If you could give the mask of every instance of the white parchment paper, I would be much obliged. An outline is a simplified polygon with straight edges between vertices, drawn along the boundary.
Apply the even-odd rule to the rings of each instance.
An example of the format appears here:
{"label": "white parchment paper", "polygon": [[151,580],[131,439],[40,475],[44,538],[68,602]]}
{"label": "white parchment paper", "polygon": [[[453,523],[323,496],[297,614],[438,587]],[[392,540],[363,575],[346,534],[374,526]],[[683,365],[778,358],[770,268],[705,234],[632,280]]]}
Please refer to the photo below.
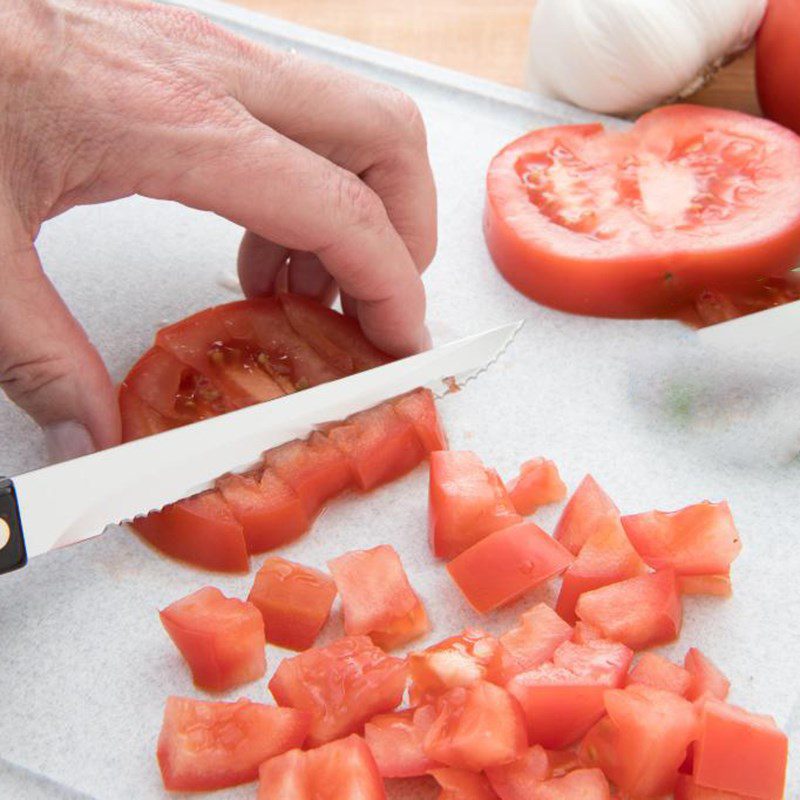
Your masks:
{"label": "white parchment paper", "polygon": [[[665,651],[679,659],[690,645],[699,646],[731,676],[734,702],[773,716],[791,736],[794,753],[800,746],[800,626],[796,623],[800,602],[800,418],[800,362],[797,342],[731,352],[704,349],[693,332],[672,322],[599,320],[566,315],[538,306],[511,290],[492,267],[481,235],[484,172],[489,159],[505,141],[531,127],[587,117],[571,109],[286,25],[235,11],[225,12],[232,27],[276,46],[291,46],[399,85],[417,98],[427,121],[440,198],[441,244],[435,263],[426,276],[432,332],[440,342],[520,317],[527,323],[508,353],[482,378],[439,404],[454,447],[473,449],[508,477],[525,458],[543,454],[557,461],[571,489],[590,470],[627,514],[652,508],[672,509],[702,499],[729,499],[745,546],[734,567],[734,599],[687,599],[682,640]],[[161,558],[124,529],[112,529],[92,542],[34,560],[26,569],[0,579],[0,797],[118,800],[164,798],[154,754],[164,701],[170,693],[198,696],[180,657],[159,625],[157,609],[209,582],[236,596],[246,597],[252,577],[217,577]],[[160,325],[208,305],[232,299],[230,283],[240,231],[223,220],[173,205],[137,199],[70,212],[46,225],[38,243],[47,270],[100,349],[115,377],[120,378]],[[307,537],[282,551],[284,556],[317,566],[346,550],[389,542],[396,546],[433,619],[432,642],[473,623],[501,631],[522,609],[554,592],[550,586],[485,621],[468,609],[440,563],[433,562],[426,543],[426,472],[425,468],[366,497],[351,497],[333,504]],[[37,431],[12,405],[0,400],[0,469],[10,475],[44,463]],[[424,780],[390,787],[393,799],[435,797],[432,784]],[[266,682],[261,680],[229,695],[267,700]],[[800,794],[800,768],[791,761],[788,798]],[[254,786],[214,794],[226,799],[255,797]],[[537,514],[537,521],[551,531],[560,508]],[[270,673],[285,653],[268,648]],[[342,631],[336,616],[324,639],[333,639]]]}

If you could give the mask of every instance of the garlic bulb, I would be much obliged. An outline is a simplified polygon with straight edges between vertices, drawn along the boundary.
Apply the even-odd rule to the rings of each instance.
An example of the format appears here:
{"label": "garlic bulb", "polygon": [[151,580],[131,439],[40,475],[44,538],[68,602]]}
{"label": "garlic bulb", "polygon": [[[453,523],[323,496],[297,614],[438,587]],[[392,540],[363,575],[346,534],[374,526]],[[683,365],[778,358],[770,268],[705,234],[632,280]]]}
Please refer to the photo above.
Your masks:
{"label": "garlic bulb", "polygon": [[531,25],[528,85],[532,90],[567,101],[593,111],[616,114],[630,114],[650,108],[664,101],[686,96],[699,88],[712,73],[732,55],[749,46],[765,12],[766,0],[537,0]]}

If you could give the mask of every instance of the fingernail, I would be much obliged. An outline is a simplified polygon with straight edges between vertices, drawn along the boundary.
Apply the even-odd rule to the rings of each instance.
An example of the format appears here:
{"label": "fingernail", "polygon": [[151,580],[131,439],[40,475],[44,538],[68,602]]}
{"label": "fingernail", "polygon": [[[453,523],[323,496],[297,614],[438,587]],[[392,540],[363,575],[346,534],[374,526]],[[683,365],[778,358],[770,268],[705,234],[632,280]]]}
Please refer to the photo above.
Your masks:
{"label": "fingernail", "polygon": [[94,452],[96,448],[89,432],[83,425],[75,421],[68,420],[52,424],[44,428],[44,437],[49,460],[52,464],[64,461]]}
{"label": "fingernail", "polygon": [[430,332],[427,326],[424,326],[421,341],[420,351],[426,351],[431,349],[433,345],[432,337]]}

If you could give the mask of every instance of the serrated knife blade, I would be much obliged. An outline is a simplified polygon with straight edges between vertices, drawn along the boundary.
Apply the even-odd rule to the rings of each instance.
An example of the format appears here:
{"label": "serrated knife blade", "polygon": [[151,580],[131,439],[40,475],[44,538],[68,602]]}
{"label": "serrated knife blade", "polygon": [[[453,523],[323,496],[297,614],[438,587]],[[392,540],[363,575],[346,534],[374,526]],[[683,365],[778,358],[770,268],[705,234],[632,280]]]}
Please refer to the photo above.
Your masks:
{"label": "serrated knife blade", "polygon": [[395,362],[290,395],[69,461],[26,473],[0,483],[0,574],[25,565],[27,558],[98,535],[111,523],[127,520],[204,489],[222,473],[241,470],[255,463],[264,450],[308,433],[321,423],[339,420],[417,387],[427,386],[439,397],[446,392],[449,377],[462,386],[500,357],[522,325],[522,321],[504,325]]}

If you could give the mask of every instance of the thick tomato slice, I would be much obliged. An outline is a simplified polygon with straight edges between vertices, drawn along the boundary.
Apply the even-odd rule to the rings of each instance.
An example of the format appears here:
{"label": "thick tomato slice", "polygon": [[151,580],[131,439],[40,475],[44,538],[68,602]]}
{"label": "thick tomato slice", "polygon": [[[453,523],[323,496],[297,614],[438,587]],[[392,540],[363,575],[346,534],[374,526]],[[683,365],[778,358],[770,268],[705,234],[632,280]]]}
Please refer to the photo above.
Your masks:
{"label": "thick tomato slice", "polygon": [[533,669],[551,658],[558,646],[572,637],[573,628],[568,624],[545,603],[540,603],[519,616],[519,624],[502,635],[499,640],[513,658],[521,672]]}
{"label": "thick tomato slice", "polygon": [[261,612],[267,641],[273,644],[293,650],[304,650],[312,646],[327,620],[336,595],[336,587],[332,578],[316,569],[277,557],[267,558],[257,573],[247,600]]}
{"label": "thick tomato slice", "polygon": [[293,748],[300,747],[307,736],[310,720],[306,712],[269,706],[243,699],[236,702],[209,702],[174,696],[167,699],[162,727],[158,742],[157,756],[165,788],[170,791],[209,791],[256,780],[260,763]]}
{"label": "thick tomato slice", "polygon": [[644,114],[629,132],[607,131],[599,124],[553,127],[534,131],[509,144],[493,159],[488,172],[484,227],[488,247],[497,267],[512,285],[535,300],[570,312],[611,316],[645,316],[662,314],[688,302],[707,287],[724,288],[789,271],[800,257],[800,211],[787,199],[800,194],[800,138],[773,123],[731,111],[673,104]]}
{"label": "thick tomato slice", "polygon": [[692,683],[692,675],[688,670],[655,653],[646,652],[641,657],[628,676],[628,684],[641,684],[665,691],[669,691],[684,697],[688,696]]}
{"label": "thick tomato slice", "polygon": [[497,796],[486,777],[481,774],[465,770],[443,767],[430,772],[442,790],[438,796],[438,800],[497,800]]}
{"label": "thick tomato slice", "polygon": [[392,711],[400,704],[405,688],[407,670],[405,660],[387,655],[365,636],[353,636],[344,638],[324,647],[314,648],[282,661],[268,685],[278,705],[311,711],[312,725],[308,739],[309,745],[314,747],[362,730],[364,723],[377,714]]}
{"label": "thick tomato slice", "polygon": [[527,749],[524,715],[518,701],[503,688],[485,681],[479,681],[468,687],[457,687],[438,697],[435,707],[437,716],[424,737],[424,751],[429,758],[446,766],[478,772],[490,767],[510,763],[520,758]]}
{"label": "thick tomato slice", "polygon": [[633,656],[633,652],[623,645],[602,640],[596,640],[583,645],[566,642],[555,651],[552,662],[546,662],[535,669],[519,674],[508,683],[508,690],[520,701],[526,717],[529,742],[555,750],[566,747],[579,739],[605,712],[603,697],[607,689],[622,687]]}
{"label": "thick tomato slice", "polygon": [[600,528],[613,523],[620,518],[619,510],[591,475],[586,475],[570,498],[564,509],[554,532],[554,537],[572,553],[578,555],[581,549],[592,534]]}
{"label": "thick tomato slice", "polygon": [[226,597],[216,588],[205,587],[173,603],[160,612],[162,624],[190,667],[195,685],[209,691],[225,691],[260,678],[266,672],[265,641],[263,620],[257,608],[248,602]]}
{"label": "thick tomato slice", "polygon": [[[395,647],[406,642],[397,640],[402,632],[401,624],[420,612],[421,602],[409,582],[401,561],[395,549],[389,545],[381,545],[369,550],[352,551],[329,561],[328,566],[336,583],[342,603],[345,632],[349,635],[368,634],[379,645],[388,637]],[[423,606],[421,615],[424,619],[422,625],[418,624],[415,630],[407,629],[408,635],[418,636],[424,634],[429,628]]]}
{"label": "thick tomato slice", "polygon": [[361,737],[353,735],[305,752],[295,749],[265,761],[259,769],[259,788],[257,800],[340,800],[347,798],[362,800],[387,800],[382,779],[368,747]]}
{"label": "thick tomato slice", "polygon": [[436,767],[437,763],[428,757],[423,750],[423,738],[420,734],[419,726],[414,724],[414,717],[418,713],[418,709],[407,709],[402,711],[374,716],[364,727],[364,738],[372,753],[382,778],[404,778],[422,776]]}
{"label": "thick tomato slice", "polygon": [[702,705],[699,737],[695,746],[693,776],[699,785],[765,800],[779,800],[783,798],[788,755],[788,738],[777,727],[771,717],[754,714],[714,699],[710,699]]}
{"label": "thick tomato slice", "polygon": [[120,385],[118,396],[122,423],[122,442],[128,442],[176,427],[175,421],[167,418],[145,403],[126,383]]}
{"label": "thick tomato slice", "polygon": [[207,569],[224,572],[247,572],[249,568],[248,551],[242,525],[236,519],[220,493],[213,490],[177,502],[131,522],[132,527],[143,539],[166,555]]}
{"label": "thick tomato slice", "polygon": [[622,642],[636,651],[677,639],[682,623],[682,608],[675,575],[670,569],[631,578],[580,595],[576,609],[579,618],[600,630],[607,638]]}
{"label": "thick tomato slice", "polygon": [[[600,769],[578,769],[561,777],[553,778],[542,783],[533,789],[531,793],[525,796],[526,800],[610,800],[611,795],[608,781]],[[519,800],[524,800],[521,794]]]}
{"label": "thick tomato slice", "polygon": [[564,571],[573,560],[572,554],[532,522],[523,522],[492,533],[463,552],[447,564],[447,570],[473,608],[481,613],[486,613],[511,601],[550,578]]}
{"label": "thick tomato slice", "polygon": [[429,538],[434,555],[441,558],[451,559],[494,531],[522,521],[521,516],[516,512],[506,489],[496,472],[486,469],[478,457],[470,451],[452,451],[447,450],[430,453],[429,509]]}
{"label": "thick tomato slice", "polygon": [[707,695],[722,701],[726,700],[730,689],[730,682],[724,674],[697,648],[690,648],[687,652],[684,659],[684,667],[689,673],[691,677],[691,683],[686,695],[689,700],[697,700]]}
{"label": "thick tomato slice", "polygon": [[486,769],[486,775],[493,789],[501,800],[529,800],[533,795],[533,791],[544,781],[550,777],[550,762],[546,751],[541,746],[535,745],[526,750],[520,758],[510,763]]}
{"label": "thick tomato slice", "polygon": [[540,457],[525,462],[521,465],[520,474],[507,485],[509,495],[517,512],[524,516],[533,514],[539,506],[559,502],[566,497],[567,489],[559,474],[557,467],[554,462]]}
{"label": "thick tomato slice", "polygon": [[433,395],[429,389],[417,389],[396,399],[392,403],[398,414],[412,424],[424,448],[428,453],[447,449],[448,445],[447,438],[437,411]]}

